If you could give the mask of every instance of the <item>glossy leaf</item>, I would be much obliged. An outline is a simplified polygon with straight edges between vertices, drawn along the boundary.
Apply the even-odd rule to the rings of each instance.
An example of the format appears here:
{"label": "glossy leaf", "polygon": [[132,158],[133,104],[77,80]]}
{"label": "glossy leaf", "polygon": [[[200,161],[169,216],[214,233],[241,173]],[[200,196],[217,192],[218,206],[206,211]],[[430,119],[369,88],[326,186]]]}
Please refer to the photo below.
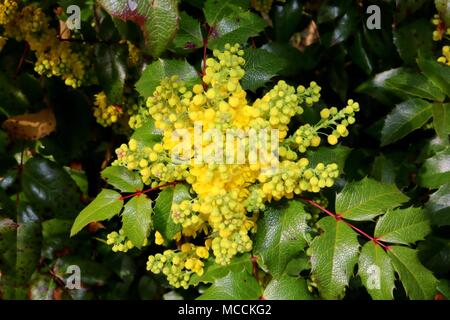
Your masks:
{"label": "glossy leaf", "polygon": [[429,218],[424,209],[411,207],[404,209],[398,209],[389,211],[378,220],[375,230],[375,237],[376,237],[385,242],[401,244],[412,244],[419,240],[423,240],[426,235],[431,231]]}
{"label": "glossy leaf", "polygon": [[436,103],[432,105],[433,122],[434,128],[438,136],[444,141],[448,142],[450,133],[450,103]]}
{"label": "glossy leaf", "polygon": [[139,195],[141,196],[136,196],[126,203],[122,215],[122,227],[124,231],[126,236],[131,240],[136,247],[141,248],[144,241],[148,237],[150,230],[152,226],[152,215],[153,211],[152,206],[152,201],[144,195]]}
{"label": "glossy leaf", "polygon": [[401,58],[407,63],[411,65],[415,64],[415,59],[417,56],[419,48],[423,55],[431,52],[432,45],[432,41],[430,41],[430,36],[432,33],[432,24],[426,19],[420,19],[404,25],[393,31],[393,41]]}
{"label": "glossy leaf", "polygon": [[439,189],[430,196],[429,200],[426,204],[426,207],[430,213],[431,217],[432,224],[439,226],[450,225],[450,182],[439,187]]}
{"label": "glossy leaf", "polygon": [[418,300],[433,299],[436,289],[437,280],[430,271],[425,268],[420,262],[417,256],[417,251],[410,248],[399,246],[394,246],[387,252],[391,259],[394,268],[398,274],[408,296],[414,300]]}
{"label": "glossy leaf", "polygon": [[318,221],[318,227],[323,230],[323,234],[315,238],[312,242],[310,247],[312,251],[311,261],[312,267],[312,273],[316,281],[321,296],[325,299],[338,299],[343,297],[345,292],[345,288],[348,284],[354,268],[358,260],[359,246],[356,233],[342,221],[337,221],[331,217],[325,217]]}
{"label": "glossy leaf", "polygon": [[401,193],[395,185],[384,184],[372,179],[364,178],[363,180],[346,184],[341,192],[336,195],[336,212],[343,216],[345,218],[350,220],[363,221],[371,220],[375,217],[385,212],[385,210],[396,207],[408,200],[408,197]]}
{"label": "glossy leaf", "polygon": [[180,18],[180,26],[176,36],[174,42],[175,47],[180,48],[184,50],[189,50],[201,48],[203,45],[203,37],[201,32],[200,25],[199,21],[193,18],[186,13],[181,11]]}
{"label": "glossy leaf", "polygon": [[312,300],[312,296],[308,289],[306,281],[301,278],[284,275],[279,278],[271,280],[266,287],[263,294],[264,298],[268,300]]}
{"label": "glossy leaf", "polygon": [[381,145],[384,146],[395,142],[402,138],[411,132],[423,126],[432,116],[432,104],[420,99],[409,99],[397,105],[386,118],[381,133]]}
{"label": "glossy leaf", "polygon": [[273,21],[275,34],[276,41],[288,41],[294,32],[296,32],[301,22],[302,22],[303,8],[301,1],[297,0],[288,0],[285,4],[279,5],[274,5],[274,17]]}
{"label": "glossy leaf", "polygon": [[394,271],[389,257],[381,246],[377,245],[373,241],[369,241],[362,247],[358,264],[358,273],[361,278],[363,283],[371,297],[376,300],[389,300],[393,299],[393,293],[395,277]]}
{"label": "glossy leaf", "polygon": [[103,189],[91,203],[82,210],[75,220],[71,229],[70,236],[77,234],[80,230],[88,224],[95,221],[99,221],[109,219],[118,214],[121,210],[123,206],[123,200],[121,200],[121,195],[117,192],[113,190],[107,189]]}
{"label": "glossy leaf", "polygon": [[111,185],[123,192],[134,192],[142,190],[143,184],[140,176],[138,172],[128,170],[128,169],[122,166],[110,166],[103,170],[101,173],[102,178],[104,179]]}
{"label": "glossy leaf", "polygon": [[426,59],[422,57],[417,59],[417,63],[422,72],[438,87],[448,96],[450,95],[450,68],[443,64],[431,59]]}
{"label": "glossy leaf", "polygon": [[271,205],[265,210],[258,223],[258,232],[254,241],[254,254],[260,257],[262,266],[268,270],[275,277],[281,276],[290,260],[299,255],[304,249],[307,243],[309,227],[306,222],[306,214],[303,204],[298,201],[289,201]]}
{"label": "glossy leaf", "polygon": [[419,185],[430,188],[438,188],[442,185],[450,181],[450,147],[447,147],[446,149],[438,153],[425,161],[419,172]]}
{"label": "glossy leaf", "polygon": [[318,163],[322,163],[326,164],[337,163],[339,172],[343,172],[346,160],[351,151],[349,147],[341,145],[338,145],[334,147],[320,147],[314,150],[307,150],[307,158],[309,161],[311,167],[315,167]]}

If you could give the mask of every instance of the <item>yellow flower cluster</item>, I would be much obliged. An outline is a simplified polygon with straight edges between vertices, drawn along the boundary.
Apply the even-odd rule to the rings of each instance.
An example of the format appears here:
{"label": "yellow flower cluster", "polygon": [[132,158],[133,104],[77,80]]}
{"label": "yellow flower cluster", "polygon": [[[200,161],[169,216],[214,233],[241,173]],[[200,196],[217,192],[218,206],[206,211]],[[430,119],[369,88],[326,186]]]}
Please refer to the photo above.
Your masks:
{"label": "yellow flower cluster", "polygon": [[[436,28],[433,32],[433,40],[436,41],[441,41],[450,36],[450,28],[446,28],[444,21],[440,18],[438,14],[435,14],[432,20],[433,25],[437,26],[436,27]],[[439,62],[450,66],[450,46],[446,45],[442,47],[442,55],[436,60]]]}
{"label": "yellow flower cluster", "polygon": [[209,256],[208,247],[196,246],[190,243],[186,243],[181,246],[179,250],[165,250],[162,254],[158,254],[148,257],[147,266],[147,270],[148,270],[156,274],[162,273],[167,277],[168,283],[176,288],[181,287],[187,289],[189,285],[189,281],[192,274],[195,273],[200,276],[204,274],[204,264],[201,259],[207,259]]}
{"label": "yellow flower cluster", "polygon": [[87,69],[89,64],[89,60],[86,52],[82,53],[73,52],[70,42],[60,41],[57,37],[57,31],[50,27],[50,19],[35,2],[20,9],[17,1],[11,0],[3,0],[0,4],[0,26],[4,28],[3,35],[7,38],[12,38],[18,41],[26,41],[31,49],[35,54],[37,58],[35,65],[35,71],[41,75],[62,77],[66,85],[76,88],[80,86],[87,76]]}
{"label": "yellow flower cluster", "polygon": [[[145,184],[150,184],[180,180],[190,184],[194,199],[173,203],[171,215],[174,222],[181,225],[182,230],[175,238],[180,249],[149,257],[148,270],[165,274],[172,285],[186,287],[192,272],[203,273],[203,260],[210,254],[192,254],[193,250],[182,250],[183,246],[195,246],[185,241],[187,237],[195,238],[202,234],[208,236],[202,250],[211,251],[216,263],[226,265],[238,253],[248,252],[253,248],[249,233],[255,231],[257,213],[265,208],[267,202],[284,198],[291,198],[303,192],[318,192],[323,188],[332,186],[339,173],[337,165],[318,163],[312,165],[307,158],[298,156],[308,148],[319,146],[321,140],[319,134],[324,134],[331,145],[336,144],[338,138],[348,135],[347,126],[355,122],[354,114],[359,110],[359,105],[350,99],[346,108],[339,111],[335,108],[322,109],[320,122],[316,125],[304,124],[290,137],[288,126],[295,115],[302,114],[304,108],[309,107],[320,99],[320,87],[313,81],[308,88],[300,86],[296,89],[283,81],[279,82],[261,98],[249,105],[245,91],[239,82],[245,74],[243,52],[238,45],[226,45],[224,51],[213,50],[214,58],[207,58],[203,84],[194,85],[191,90],[176,76],[164,79],[147,101],[148,110],[154,121],[156,129],[162,133],[162,141],[150,147],[133,139],[116,150],[118,158],[113,164],[125,166],[131,170],[138,170]],[[197,123],[201,123],[204,130],[214,129],[224,134],[221,140],[225,148],[230,150],[236,161],[240,146],[236,140],[230,141],[224,138],[229,130],[239,130],[246,132],[253,130],[277,130],[274,138],[280,145],[279,154],[272,152],[254,162],[198,161],[198,154],[208,154],[218,143],[206,134],[197,142],[195,132]],[[173,138],[178,129],[184,130],[191,139],[188,139],[188,156],[176,157],[179,140]],[[247,155],[253,141],[245,133],[241,138]],[[255,151],[262,151],[265,141],[258,141]],[[155,239],[161,243],[159,236],[155,235]],[[178,162],[173,159],[182,159],[186,161]],[[321,132],[332,129],[330,133]]]}
{"label": "yellow flower cluster", "polygon": [[[112,251],[117,252],[126,252],[134,248],[135,244],[130,240],[126,237],[123,229],[120,229],[119,232],[114,231],[108,234],[106,242],[108,245],[112,245]],[[148,240],[146,239],[145,238],[143,245],[144,246],[148,245]]]}
{"label": "yellow flower cluster", "polygon": [[118,121],[120,117],[123,113],[123,111],[121,107],[117,105],[110,105],[107,100],[106,94],[103,91],[95,95],[94,106],[95,106],[94,111],[94,116],[97,122],[104,127],[110,126]]}
{"label": "yellow flower cluster", "polygon": [[122,44],[126,44],[128,49],[128,64],[131,66],[137,66],[141,59],[141,53],[138,47],[128,40],[122,40],[118,43]]}

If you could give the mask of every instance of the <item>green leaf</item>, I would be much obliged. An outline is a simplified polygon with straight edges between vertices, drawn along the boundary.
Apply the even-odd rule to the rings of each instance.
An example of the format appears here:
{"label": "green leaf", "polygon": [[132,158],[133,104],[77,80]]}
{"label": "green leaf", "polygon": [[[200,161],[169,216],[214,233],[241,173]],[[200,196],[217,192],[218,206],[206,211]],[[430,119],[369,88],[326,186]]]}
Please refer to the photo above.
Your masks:
{"label": "green leaf", "polygon": [[317,19],[317,23],[321,24],[324,23],[330,22],[334,20],[343,15],[345,9],[344,6],[340,6],[335,4],[336,3],[329,2],[325,2],[327,3],[324,3],[320,6]]}
{"label": "green leaf", "polygon": [[438,136],[444,141],[448,143],[449,142],[450,126],[450,103],[434,103],[432,107],[433,121],[434,128]]}
{"label": "green leaf", "polygon": [[395,207],[408,200],[408,197],[401,193],[395,185],[384,184],[372,179],[366,178],[356,182],[347,183],[342,190],[336,197],[336,212],[343,216],[346,219],[358,221],[364,221],[371,220],[375,217],[381,214],[386,210]]}
{"label": "green leaf", "polygon": [[60,258],[56,260],[53,270],[56,276],[57,276],[61,279],[65,279],[71,274],[67,272],[69,266],[75,265],[79,267],[81,272],[81,281],[82,285],[103,286],[108,283],[108,279],[112,274],[111,270],[105,266],[95,261],[77,256],[73,255],[68,255]]}
{"label": "green leaf", "polygon": [[308,290],[306,280],[299,277],[295,277],[287,275],[283,275],[279,278],[271,279],[264,291],[263,296],[266,300],[312,300],[313,298],[311,294]]}
{"label": "green leaf", "polygon": [[386,86],[391,89],[405,94],[421,98],[442,102],[445,98],[444,94],[439,87],[436,86],[433,82],[423,75],[419,73],[413,72],[403,68],[399,68],[396,73],[387,79],[385,81]]}
{"label": "green leaf", "polygon": [[199,21],[193,18],[186,13],[181,11],[180,18],[180,28],[174,40],[174,44],[176,48],[180,48],[186,50],[201,48],[203,45],[203,37],[201,32],[200,25]]}
{"label": "green leaf", "polygon": [[246,1],[238,0],[240,1],[233,1],[232,3],[228,1],[214,0],[207,0],[204,5],[203,11],[208,25],[213,27],[221,20],[225,17],[244,11],[247,8]]}
{"label": "green leaf", "polygon": [[282,42],[288,42],[291,37],[296,31],[302,21],[303,7],[300,0],[291,0],[286,3],[282,5],[278,5],[274,6],[273,22],[274,26],[275,36],[276,40]]}
{"label": "green leaf", "polygon": [[126,59],[123,51],[116,47],[104,44],[97,44],[95,47],[95,54],[96,58],[95,63],[95,71],[99,81],[107,96],[109,104],[110,103],[122,104],[123,95],[123,91],[126,75]]}
{"label": "green leaf", "polygon": [[234,16],[227,16],[220,20],[215,26],[209,38],[208,47],[212,49],[217,49],[222,50],[227,43],[232,44],[238,43],[238,44],[246,42],[248,38],[258,35],[265,28],[267,24],[262,18],[255,14],[247,11],[248,12],[242,12]]}
{"label": "green leaf", "polygon": [[450,68],[443,64],[431,59],[426,59],[421,57],[417,59],[417,63],[422,72],[438,87],[448,96],[450,95]]}
{"label": "green leaf", "polygon": [[438,188],[442,185],[450,181],[450,147],[447,147],[446,149],[438,153],[434,156],[426,160],[420,170],[418,175],[419,179],[419,185],[430,188]]}
{"label": "green leaf", "polygon": [[306,220],[306,214],[303,204],[298,201],[292,200],[275,204],[271,204],[264,212],[258,223],[258,231],[255,238],[253,248],[254,254],[260,257],[263,266],[268,269],[272,276],[276,277],[281,276],[290,260],[298,256],[304,249],[307,243],[307,233],[309,230]]}
{"label": "green leaf", "polygon": [[110,166],[103,170],[101,173],[102,178],[106,180],[111,185],[118,189],[122,192],[132,192],[141,191],[143,187],[142,181],[138,172],[128,170],[127,168],[120,166]]}
{"label": "green leaf", "polygon": [[80,193],[76,184],[65,170],[54,162],[46,159],[39,156],[35,156],[27,161],[24,167],[21,182],[23,191],[29,201],[37,208],[42,208],[44,211],[49,210],[53,217],[63,217],[70,218],[74,217],[80,208]]}
{"label": "green leaf", "polygon": [[42,256],[49,259],[53,259],[57,257],[59,253],[65,250],[75,248],[78,244],[76,242],[69,238],[70,232],[71,227],[73,223],[73,220],[59,219],[50,219],[42,222],[42,231],[43,239],[42,252]]}
{"label": "green leaf", "polygon": [[410,208],[393,210],[388,212],[378,220],[375,230],[375,237],[386,242],[402,244],[412,244],[419,240],[423,240],[426,235],[431,231],[429,219],[424,209],[411,207]]}
{"label": "green leaf", "polygon": [[435,0],[435,5],[438,12],[440,16],[444,21],[445,25],[448,26],[450,25],[450,8],[449,1],[447,0]]}
{"label": "green leaf", "polygon": [[2,270],[3,276],[10,276],[11,278],[14,276],[16,269],[16,257],[17,253],[16,249],[17,243],[17,232],[16,232],[18,225],[11,219],[4,217],[0,217],[0,265],[2,266]]}
{"label": "green leaf", "polygon": [[241,81],[241,83],[244,89],[254,91],[265,84],[281,70],[285,67],[285,60],[269,52],[262,49],[252,49],[250,48],[245,50],[244,59],[245,57],[246,62],[244,66],[245,74]]}
{"label": "green leaf", "polygon": [[213,283],[218,280],[226,276],[230,272],[243,272],[252,273],[252,264],[250,254],[244,254],[238,257],[234,257],[228,265],[222,265],[215,263],[215,259],[211,257],[206,261],[204,269],[204,274],[201,276],[199,276],[195,273],[191,276],[190,281],[190,285],[197,285],[200,283]]}
{"label": "green leaf", "polygon": [[404,24],[399,28],[393,30],[393,41],[401,58],[409,65],[413,65],[418,54],[418,49],[422,53],[426,54],[432,51],[432,41],[430,41],[430,36],[432,33],[432,25],[428,19],[420,19],[408,24]]}
{"label": "green leaf", "polygon": [[437,281],[433,274],[421,264],[417,256],[417,251],[410,248],[399,246],[393,246],[387,252],[391,259],[394,268],[398,274],[408,296],[414,300],[428,300],[433,299],[435,294]]}
{"label": "green leaf", "polygon": [[154,216],[153,220],[155,229],[159,231],[166,240],[172,240],[175,234],[181,230],[181,226],[173,222],[171,215],[171,210],[173,202],[177,204],[185,200],[192,198],[189,192],[189,187],[184,184],[178,184],[174,187],[169,187],[161,191],[156,201],[154,209]]}
{"label": "green leaf", "polygon": [[439,279],[438,285],[437,286],[437,290],[447,298],[447,301],[450,297],[450,280],[446,279]]}
{"label": "green leaf", "polygon": [[397,105],[386,118],[381,133],[381,145],[384,146],[397,141],[413,131],[423,126],[432,116],[432,104],[424,100],[418,99],[409,99]]}
{"label": "green leaf", "polygon": [[345,288],[348,284],[349,280],[353,273],[353,269],[357,262],[359,250],[359,245],[356,233],[342,221],[337,221],[331,217],[325,217],[318,221],[318,227],[325,232],[314,239],[310,247],[312,251],[311,261],[312,267],[312,273],[316,281],[321,296],[326,299],[339,299],[343,297],[345,292]]}
{"label": "green leaf", "polygon": [[373,65],[371,60],[365,47],[364,46],[361,33],[358,33],[355,35],[355,39],[353,44],[350,48],[349,52],[353,62],[364,71],[367,75],[371,74],[373,69]]}
{"label": "green leaf", "polygon": [[152,207],[152,201],[144,195],[139,195],[141,196],[136,196],[126,203],[122,215],[123,229],[126,235],[133,243],[136,247],[141,248],[144,241],[148,236],[152,225],[152,219],[151,217],[153,212]]}
{"label": "green leaf", "polygon": [[255,278],[247,272],[237,271],[239,272],[234,272],[230,271],[226,276],[214,282],[202,295],[197,298],[197,300],[257,300],[261,295],[261,289]]}
{"label": "green leaf", "polygon": [[329,164],[334,163],[338,164],[338,169],[341,173],[344,168],[346,160],[351,151],[351,148],[342,145],[338,145],[335,147],[320,147],[314,150],[309,149],[307,152],[307,158],[309,161],[310,167],[315,167],[319,163]]}
{"label": "green leaf", "polygon": [[138,149],[143,149],[146,147],[153,147],[153,145],[161,141],[162,137],[162,132],[155,128],[153,119],[148,119],[142,126],[135,130],[130,139],[134,139],[137,141]]}
{"label": "green leaf", "polygon": [[179,17],[178,10],[178,4],[176,0],[160,0],[156,1],[134,0],[137,6],[134,11],[126,1],[108,0],[99,0],[99,2],[110,15],[125,21],[129,20],[137,23],[143,32],[146,43],[146,47],[150,54],[155,57],[159,57],[163,52],[175,35],[178,28],[178,21]]}
{"label": "green leaf", "polygon": [[431,220],[433,225],[439,226],[443,226],[450,225],[450,182],[439,187],[439,189],[430,196],[429,200],[426,204],[426,208],[427,208],[431,215]]}
{"label": "green leaf", "polygon": [[16,248],[17,252],[16,263],[16,276],[19,286],[23,286],[26,284],[36,268],[41,256],[42,236],[42,229],[41,222],[31,206],[22,202],[19,206],[18,213],[17,243]]}
{"label": "green leaf", "polygon": [[371,175],[377,180],[383,183],[388,184],[395,184],[396,176],[397,172],[392,159],[389,158],[383,155],[379,155],[374,159]]}
{"label": "green leaf", "polygon": [[167,60],[159,59],[147,66],[142,74],[140,79],[136,82],[135,87],[139,94],[146,99],[151,96],[156,88],[164,78],[176,75],[186,82],[187,86],[191,86],[199,81],[199,77],[195,69],[188,63],[184,60]]}
{"label": "green leaf", "polygon": [[121,210],[123,206],[123,201],[120,194],[113,190],[107,189],[103,189],[91,203],[82,210],[75,220],[71,229],[70,236],[77,234],[83,227],[90,223],[95,221],[99,221],[109,219],[118,214]]}
{"label": "green leaf", "polygon": [[368,292],[374,300],[393,300],[393,293],[395,277],[393,268],[389,257],[383,249],[372,241],[369,241],[362,247],[358,264],[358,273],[362,280],[362,281]]}
{"label": "green leaf", "polygon": [[435,275],[446,276],[450,271],[450,241],[449,239],[433,236],[427,236],[426,240],[419,243],[418,247],[419,255],[419,259],[423,262],[424,266],[434,273]]}
{"label": "green leaf", "polygon": [[359,21],[358,12],[353,5],[346,10],[344,15],[338,20],[336,27],[331,35],[330,46],[333,46],[344,41],[351,35],[355,32]]}

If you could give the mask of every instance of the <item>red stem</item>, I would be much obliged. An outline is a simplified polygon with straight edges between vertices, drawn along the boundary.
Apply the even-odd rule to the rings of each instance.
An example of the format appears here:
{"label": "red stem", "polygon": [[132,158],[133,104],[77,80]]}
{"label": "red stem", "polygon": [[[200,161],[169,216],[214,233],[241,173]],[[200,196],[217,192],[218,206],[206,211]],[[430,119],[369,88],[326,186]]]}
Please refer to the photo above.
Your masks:
{"label": "red stem", "polygon": [[342,216],[338,214],[335,214],[328,210],[312,200],[308,198],[304,197],[299,197],[303,200],[315,207],[326,213],[337,221],[342,221],[357,232],[372,241],[386,250],[390,250],[390,247],[381,242],[379,239],[371,236],[362,230],[345,220],[344,220]]}
{"label": "red stem", "polygon": [[140,196],[140,195],[154,191],[168,186],[173,186],[177,184],[179,182],[173,181],[175,182],[171,182],[161,185],[151,188],[142,191],[138,191],[134,193],[125,196],[121,196],[118,200],[123,200],[134,197],[135,196]]}

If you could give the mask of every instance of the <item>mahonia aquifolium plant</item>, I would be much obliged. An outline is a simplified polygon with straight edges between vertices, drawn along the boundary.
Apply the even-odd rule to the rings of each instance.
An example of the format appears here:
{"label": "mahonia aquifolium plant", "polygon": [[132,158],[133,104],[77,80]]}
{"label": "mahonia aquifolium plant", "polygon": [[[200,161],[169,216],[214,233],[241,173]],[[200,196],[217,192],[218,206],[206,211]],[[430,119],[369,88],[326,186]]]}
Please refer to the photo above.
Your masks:
{"label": "mahonia aquifolium plant", "polygon": [[[148,257],[147,269],[154,273],[163,273],[172,286],[187,288],[192,274],[203,275],[205,261],[211,254],[217,264],[227,265],[236,254],[252,251],[251,234],[255,232],[258,212],[264,209],[266,203],[284,198],[292,198],[304,192],[317,192],[326,187],[331,187],[339,174],[338,167],[336,163],[311,165],[305,154],[306,150],[320,145],[324,136],[330,145],[335,145],[339,138],[349,135],[347,127],[355,122],[355,114],[359,109],[359,103],[349,100],[347,106],[340,110],[335,107],[321,109],[321,120],[315,125],[306,124],[299,127],[292,135],[288,135],[288,126],[294,116],[301,114],[319,100],[321,88],[313,81],[308,88],[301,86],[295,88],[284,81],[280,81],[262,97],[249,104],[246,92],[241,86],[240,81],[244,75],[244,51],[237,45],[226,44],[224,51],[213,50],[214,58],[207,59],[202,83],[189,88],[177,75],[164,79],[147,101],[148,113],[154,121],[155,129],[162,133],[162,140],[151,147],[142,145],[133,138],[116,150],[117,157],[112,166],[122,166],[139,173],[143,183],[155,187],[169,183],[188,183],[194,197],[172,204],[171,219],[183,229],[172,239],[164,239],[160,232],[156,231],[154,236],[155,244],[162,245],[176,239],[177,247]],[[197,146],[195,140],[195,124],[201,122],[204,130],[217,130],[224,134],[228,130],[276,130],[279,149],[278,155],[271,153],[265,161],[224,164],[199,162],[191,155],[200,149],[207,155],[217,146],[214,139],[204,137]],[[191,156],[181,162],[176,161],[178,141],[173,138],[177,130],[185,130],[191,138],[188,147]],[[108,234],[107,243],[113,246],[113,251],[126,251],[136,246],[120,231]],[[238,153],[238,146],[235,142],[223,141],[235,160]],[[247,152],[252,142],[245,134],[242,142]],[[196,239],[195,244],[188,239]],[[198,242],[204,236],[203,243]]]}
{"label": "mahonia aquifolium plant", "polygon": [[92,76],[89,71],[90,67],[89,56],[93,48],[85,47],[83,51],[75,52],[71,43],[59,40],[57,30],[50,26],[50,19],[36,3],[33,3],[22,7],[17,0],[4,0],[0,2],[0,30],[3,29],[0,39],[0,47],[1,49],[9,38],[19,41],[26,41],[30,48],[35,54],[37,58],[34,69],[40,75],[61,77],[67,85],[75,88],[92,81]]}

